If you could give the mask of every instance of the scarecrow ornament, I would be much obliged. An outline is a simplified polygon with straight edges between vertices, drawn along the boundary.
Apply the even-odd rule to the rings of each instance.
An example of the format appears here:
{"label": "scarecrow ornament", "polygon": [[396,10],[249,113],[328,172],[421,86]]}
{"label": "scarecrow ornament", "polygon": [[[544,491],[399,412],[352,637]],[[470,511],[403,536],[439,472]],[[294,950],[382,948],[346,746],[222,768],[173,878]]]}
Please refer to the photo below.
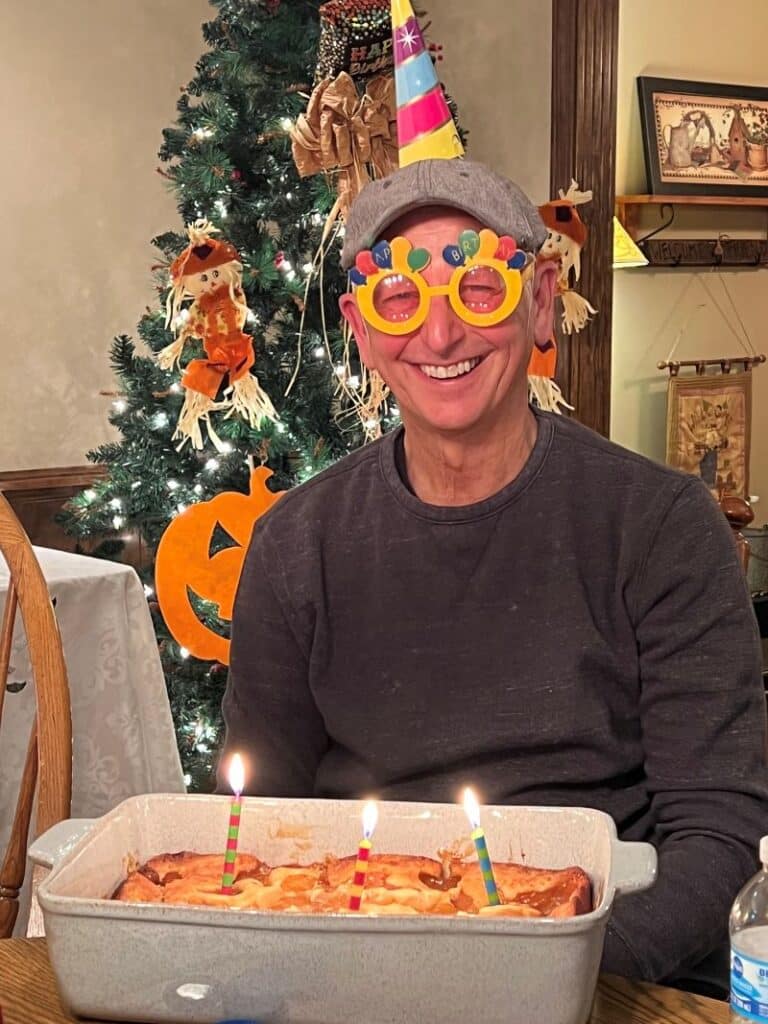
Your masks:
{"label": "scarecrow ornament", "polygon": [[[219,230],[205,220],[199,220],[188,226],[189,244],[171,265],[171,289],[168,296],[166,325],[178,333],[176,339],[158,353],[158,364],[168,371],[180,362],[185,344],[194,337],[202,341],[206,358],[193,359],[185,366],[181,381],[186,394],[173,439],[180,439],[179,450],[188,440],[195,449],[204,448],[203,425],[217,450],[224,450],[210,420],[210,412],[227,410],[227,416],[240,415],[254,428],[264,419],[278,419],[272,403],[250,370],[254,363],[253,339],[243,331],[248,311],[242,286],[242,268],[237,251],[231,243],[214,237]],[[181,307],[188,298],[192,299],[191,306]],[[224,383],[228,385],[220,396]]]}
{"label": "scarecrow ornament", "polygon": [[[537,256],[538,262],[555,262],[557,269],[557,296],[562,306],[562,328],[569,335],[583,329],[596,311],[588,301],[571,287],[579,280],[581,270],[580,253],[587,240],[588,232],[576,208],[592,200],[592,191],[580,191],[578,184],[573,178],[567,192],[559,191],[559,197],[539,207],[539,212],[548,231],[547,237]],[[542,344],[535,342],[528,368],[529,394],[541,409],[559,413],[562,407],[571,409],[555,381],[557,350],[555,339],[552,337]]]}

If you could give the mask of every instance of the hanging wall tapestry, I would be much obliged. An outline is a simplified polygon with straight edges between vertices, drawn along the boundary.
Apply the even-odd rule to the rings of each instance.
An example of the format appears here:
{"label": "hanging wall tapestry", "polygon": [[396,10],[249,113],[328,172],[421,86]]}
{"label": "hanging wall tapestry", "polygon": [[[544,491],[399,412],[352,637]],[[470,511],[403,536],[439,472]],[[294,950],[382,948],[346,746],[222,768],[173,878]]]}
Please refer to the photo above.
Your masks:
{"label": "hanging wall tapestry", "polygon": [[667,463],[675,467],[701,477],[718,498],[725,492],[748,498],[751,407],[751,372],[698,376],[671,376],[669,381],[667,427]]}

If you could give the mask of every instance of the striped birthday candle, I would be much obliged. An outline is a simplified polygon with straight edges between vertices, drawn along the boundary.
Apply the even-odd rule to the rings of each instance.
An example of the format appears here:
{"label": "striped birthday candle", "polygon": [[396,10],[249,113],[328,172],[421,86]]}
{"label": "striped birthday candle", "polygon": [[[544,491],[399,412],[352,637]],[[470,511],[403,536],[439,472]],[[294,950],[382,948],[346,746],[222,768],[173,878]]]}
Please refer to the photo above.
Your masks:
{"label": "striped birthday candle", "polygon": [[480,825],[480,814],[478,802],[472,790],[467,788],[464,795],[464,808],[473,827],[471,837],[474,843],[488,900],[488,906],[498,906],[501,902],[494,876],[493,869],[488,850],[484,831]]}
{"label": "striped birthday candle", "polygon": [[353,877],[349,903],[349,911],[360,911],[360,909],[368,870],[370,854],[372,846],[371,838],[376,826],[378,816],[377,805],[372,801],[368,801],[365,806],[363,813],[363,828],[364,836],[359,845]]}
{"label": "striped birthday candle", "polygon": [[230,807],[230,813],[221,889],[222,895],[231,895],[233,891],[241,810],[241,796],[244,785],[244,769],[242,759],[239,754],[234,754],[230,765],[228,775],[228,779],[234,794]]}

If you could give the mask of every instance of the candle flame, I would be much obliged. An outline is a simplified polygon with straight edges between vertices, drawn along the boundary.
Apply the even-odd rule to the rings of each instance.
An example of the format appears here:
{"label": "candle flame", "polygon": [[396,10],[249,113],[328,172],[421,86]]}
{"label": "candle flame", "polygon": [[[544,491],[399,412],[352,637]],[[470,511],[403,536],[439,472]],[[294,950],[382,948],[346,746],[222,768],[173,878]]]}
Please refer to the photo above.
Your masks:
{"label": "candle flame", "polygon": [[228,771],[228,780],[230,787],[234,793],[239,795],[242,791],[244,787],[245,773],[243,760],[240,754],[236,752],[231,759]]}
{"label": "candle flame", "polygon": [[478,801],[472,789],[467,787],[464,792],[463,803],[465,811],[472,825],[475,829],[480,827],[480,810]]}
{"label": "candle flame", "polygon": [[371,838],[376,827],[378,819],[378,810],[375,801],[368,801],[364,807],[362,816],[364,837],[367,839]]}

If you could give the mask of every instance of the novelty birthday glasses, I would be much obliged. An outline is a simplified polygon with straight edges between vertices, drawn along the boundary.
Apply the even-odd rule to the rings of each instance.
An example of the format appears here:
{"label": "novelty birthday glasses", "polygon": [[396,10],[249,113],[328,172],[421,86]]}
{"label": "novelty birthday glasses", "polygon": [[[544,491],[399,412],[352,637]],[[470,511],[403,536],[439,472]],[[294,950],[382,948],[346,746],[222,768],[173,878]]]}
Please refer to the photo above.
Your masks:
{"label": "novelty birthday glasses", "polygon": [[482,229],[479,233],[472,230],[462,232],[456,245],[447,246],[442,253],[443,260],[455,269],[447,285],[429,285],[421,274],[431,261],[431,254],[425,249],[414,249],[407,239],[399,237],[390,242],[380,241],[371,249],[359,253],[350,274],[361,313],[371,327],[391,335],[402,335],[417,330],[428,317],[432,295],[445,295],[455,313],[468,324],[481,327],[493,326],[510,316],[519,303],[523,287],[533,268],[533,261],[528,263],[526,254],[517,248],[515,240],[508,236],[498,237],[491,229]]}

